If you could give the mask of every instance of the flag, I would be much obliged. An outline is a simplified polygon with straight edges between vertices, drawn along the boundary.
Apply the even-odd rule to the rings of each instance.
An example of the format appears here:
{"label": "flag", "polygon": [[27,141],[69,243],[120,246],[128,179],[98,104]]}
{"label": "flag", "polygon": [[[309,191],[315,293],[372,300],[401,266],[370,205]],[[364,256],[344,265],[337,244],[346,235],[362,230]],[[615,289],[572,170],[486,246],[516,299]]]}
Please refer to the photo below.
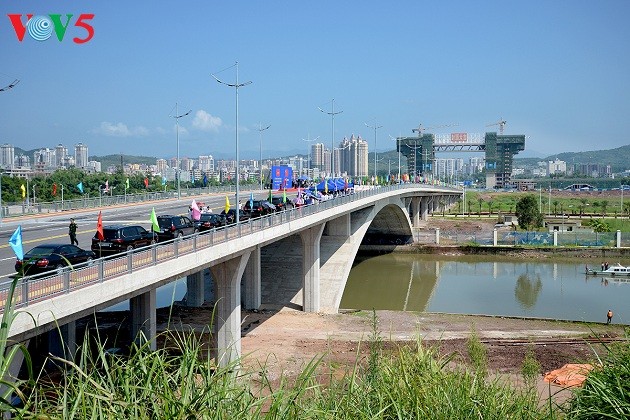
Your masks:
{"label": "flag", "polygon": [[285,203],[286,203],[287,200],[286,191],[285,189],[283,192],[282,202]]}
{"label": "flag", "polygon": [[53,183],[52,188],[52,195],[55,196],[56,196],[57,190],[57,184],[55,183]]}
{"label": "flag", "polygon": [[145,178],[144,181],[145,188],[148,188],[149,184],[149,182],[148,178]]}
{"label": "flag", "polygon": [[26,194],[26,190],[24,185],[23,183],[20,187],[22,194],[22,198],[25,198]]}
{"label": "flag", "polygon": [[81,181],[78,185],[77,183],[77,188],[80,192],[82,195],[84,191],[83,189],[83,185]]}
{"label": "flag", "polygon": [[105,193],[109,192],[109,189],[108,180],[106,180],[105,187],[104,186],[104,191]]}
{"label": "flag", "polygon": [[129,190],[129,178],[126,178],[125,185],[127,190],[128,188]]}
{"label": "flag", "polygon": [[249,199],[250,204],[249,206],[251,210],[252,208],[253,210],[253,200],[254,202],[253,192],[250,192],[250,201]]}
{"label": "flag", "polygon": [[269,194],[268,201],[271,202],[273,197],[272,194],[272,189],[270,188]]}
{"label": "flag", "polygon": [[104,235],[103,229],[102,216],[101,211],[100,210],[98,215],[97,222],[97,238],[101,241],[105,240]]}
{"label": "flag", "polygon": [[204,172],[203,181],[203,185],[204,187],[207,186],[207,176]]}
{"label": "flag", "polygon": [[191,205],[192,213],[191,215],[193,220],[200,220],[201,211],[200,210],[195,200],[193,198]]}
{"label": "flag", "polygon": [[150,221],[152,225],[152,226],[151,230],[154,232],[160,232],[160,228],[158,223],[156,214],[154,208],[152,208],[152,211],[150,217]]}
{"label": "flag", "polygon": [[229,214],[228,213],[230,209],[230,205],[229,198],[226,194],[225,203],[225,209],[224,207],[225,214]]}
{"label": "flag", "polygon": [[327,179],[324,179],[324,191],[327,195],[328,193],[328,183]]}
{"label": "flag", "polygon": [[20,224],[12,235],[9,240],[9,245],[13,250],[18,260],[23,260],[24,256],[22,242],[22,237],[21,226]]}
{"label": "flag", "polygon": [[167,182],[167,180],[165,176],[163,176],[162,179],[162,186],[165,186]]}

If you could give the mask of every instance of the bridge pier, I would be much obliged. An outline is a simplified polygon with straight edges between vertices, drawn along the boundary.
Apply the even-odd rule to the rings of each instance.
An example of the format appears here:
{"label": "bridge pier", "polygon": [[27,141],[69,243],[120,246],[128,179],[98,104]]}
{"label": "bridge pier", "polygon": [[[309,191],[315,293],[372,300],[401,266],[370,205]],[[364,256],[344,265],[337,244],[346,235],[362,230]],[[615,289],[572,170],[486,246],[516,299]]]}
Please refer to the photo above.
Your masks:
{"label": "bridge pier", "polygon": [[[425,197],[421,197],[421,206],[420,213],[421,211],[421,216],[420,216],[423,221],[428,221],[429,203],[430,197],[424,196]],[[413,226],[416,227],[418,226]]]}
{"label": "bridge pier", "polygon": [[421,210],[421,205],[422,201],[421,197],[412,197],[411,202],[411,216],[412,226],[417,228],[418,226],[419,228],[421,218],[420,214]]}
{"label": "bridge pier", "polygon": [[243,275],[244,293],[244,307],[249,310],[254,309],[258,309],[261,305],[262,294],[261,283],[261,247],[257,246],[251,253]]}
{"label": "bridge pier", "polygon": [[302,272],[303,270],[303,312],[319,312],[320,308],[320,243],[325,224],[320,224],[301,231],[300,236],[302,241],[303,249]]}
{"label": "bridge pier", "polygon": [[67,323],[47,332],[48,338],[48,347],[49,353],[63,358],[66,360],[73,360],[77,350],[76,329],[76,321],[71,321]]}
{"label": "bridge pier", "polygon": [[204,296],[205,291],[204,288],[204,284],[203,271],[198,271],[198,272],[187,275],[186,282],[187,287],[186,296],[186,306],[191,307],[201,307],[205,301]]}
{"label": "bridge pier", "polygon": [[156,350],[156,344],[155,340],[156,332],[156,289],[152,289],[130,299],[131,319],[131,336],[136,342],[140,346],[148,342],[150,350]]}
{"label": "bridge pier", "polygon": [[212,276],[215,281],[216,294],[215,321],[214,325],[217,347],[217,366],[226,367],[235,363],[241,355],[241,280],[250,256],[251,251],[211,267]]}

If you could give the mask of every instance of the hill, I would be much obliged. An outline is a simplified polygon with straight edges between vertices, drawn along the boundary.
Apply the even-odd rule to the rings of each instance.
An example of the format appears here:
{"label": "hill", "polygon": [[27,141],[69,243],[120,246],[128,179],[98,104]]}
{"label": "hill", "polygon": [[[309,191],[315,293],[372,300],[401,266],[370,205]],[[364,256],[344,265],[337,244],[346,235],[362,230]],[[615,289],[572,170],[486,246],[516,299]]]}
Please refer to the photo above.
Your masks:
{"label": "hill", "polygon": [[532,158],[521,158],[515,157],[515,162],[521,166],[535,166],[540,161],[552,161],[556,159],[564,161],[568,164],[592,164],[611,165],[612,172],[620,172],[630,168],[630,163],[627,161],[630,156],[630,144],[613,149],[578,152],[566,152],[548,156],[542,159]]}

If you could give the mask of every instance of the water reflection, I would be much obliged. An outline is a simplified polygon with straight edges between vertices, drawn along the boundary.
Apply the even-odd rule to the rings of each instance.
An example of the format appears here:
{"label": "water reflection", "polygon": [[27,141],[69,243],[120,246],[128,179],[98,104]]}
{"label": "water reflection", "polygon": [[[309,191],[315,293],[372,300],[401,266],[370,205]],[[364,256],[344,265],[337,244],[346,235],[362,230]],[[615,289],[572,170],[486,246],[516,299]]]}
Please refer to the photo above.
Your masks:
{"label": "water reflection", "polygon": [[569,262],[550,258],[540,262],[481,256],[451,256],[391,254],[370,258],[357,259],[349,277],[340,305],[342,309],[380,309],[442,312],[507,316],[520,316],[589,321],[603,321],[609,306],[615,311],[615,320],[621,323],[630,323],[630,308],[626,305],[630,297],[630,282],[611,282],[604,279],[585,276],[583,271],[584,261]]}

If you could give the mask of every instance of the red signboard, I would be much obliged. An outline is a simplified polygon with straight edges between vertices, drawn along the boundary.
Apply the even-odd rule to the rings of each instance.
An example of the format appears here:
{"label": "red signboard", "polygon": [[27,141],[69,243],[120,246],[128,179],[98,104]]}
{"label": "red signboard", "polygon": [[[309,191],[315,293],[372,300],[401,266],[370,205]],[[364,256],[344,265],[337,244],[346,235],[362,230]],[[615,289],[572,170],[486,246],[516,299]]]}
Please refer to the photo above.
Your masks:
{"label": "red signboard", "polygon": [[451,133],[451,142],[460,143],[468,142],[467,141],[467,133]]}

